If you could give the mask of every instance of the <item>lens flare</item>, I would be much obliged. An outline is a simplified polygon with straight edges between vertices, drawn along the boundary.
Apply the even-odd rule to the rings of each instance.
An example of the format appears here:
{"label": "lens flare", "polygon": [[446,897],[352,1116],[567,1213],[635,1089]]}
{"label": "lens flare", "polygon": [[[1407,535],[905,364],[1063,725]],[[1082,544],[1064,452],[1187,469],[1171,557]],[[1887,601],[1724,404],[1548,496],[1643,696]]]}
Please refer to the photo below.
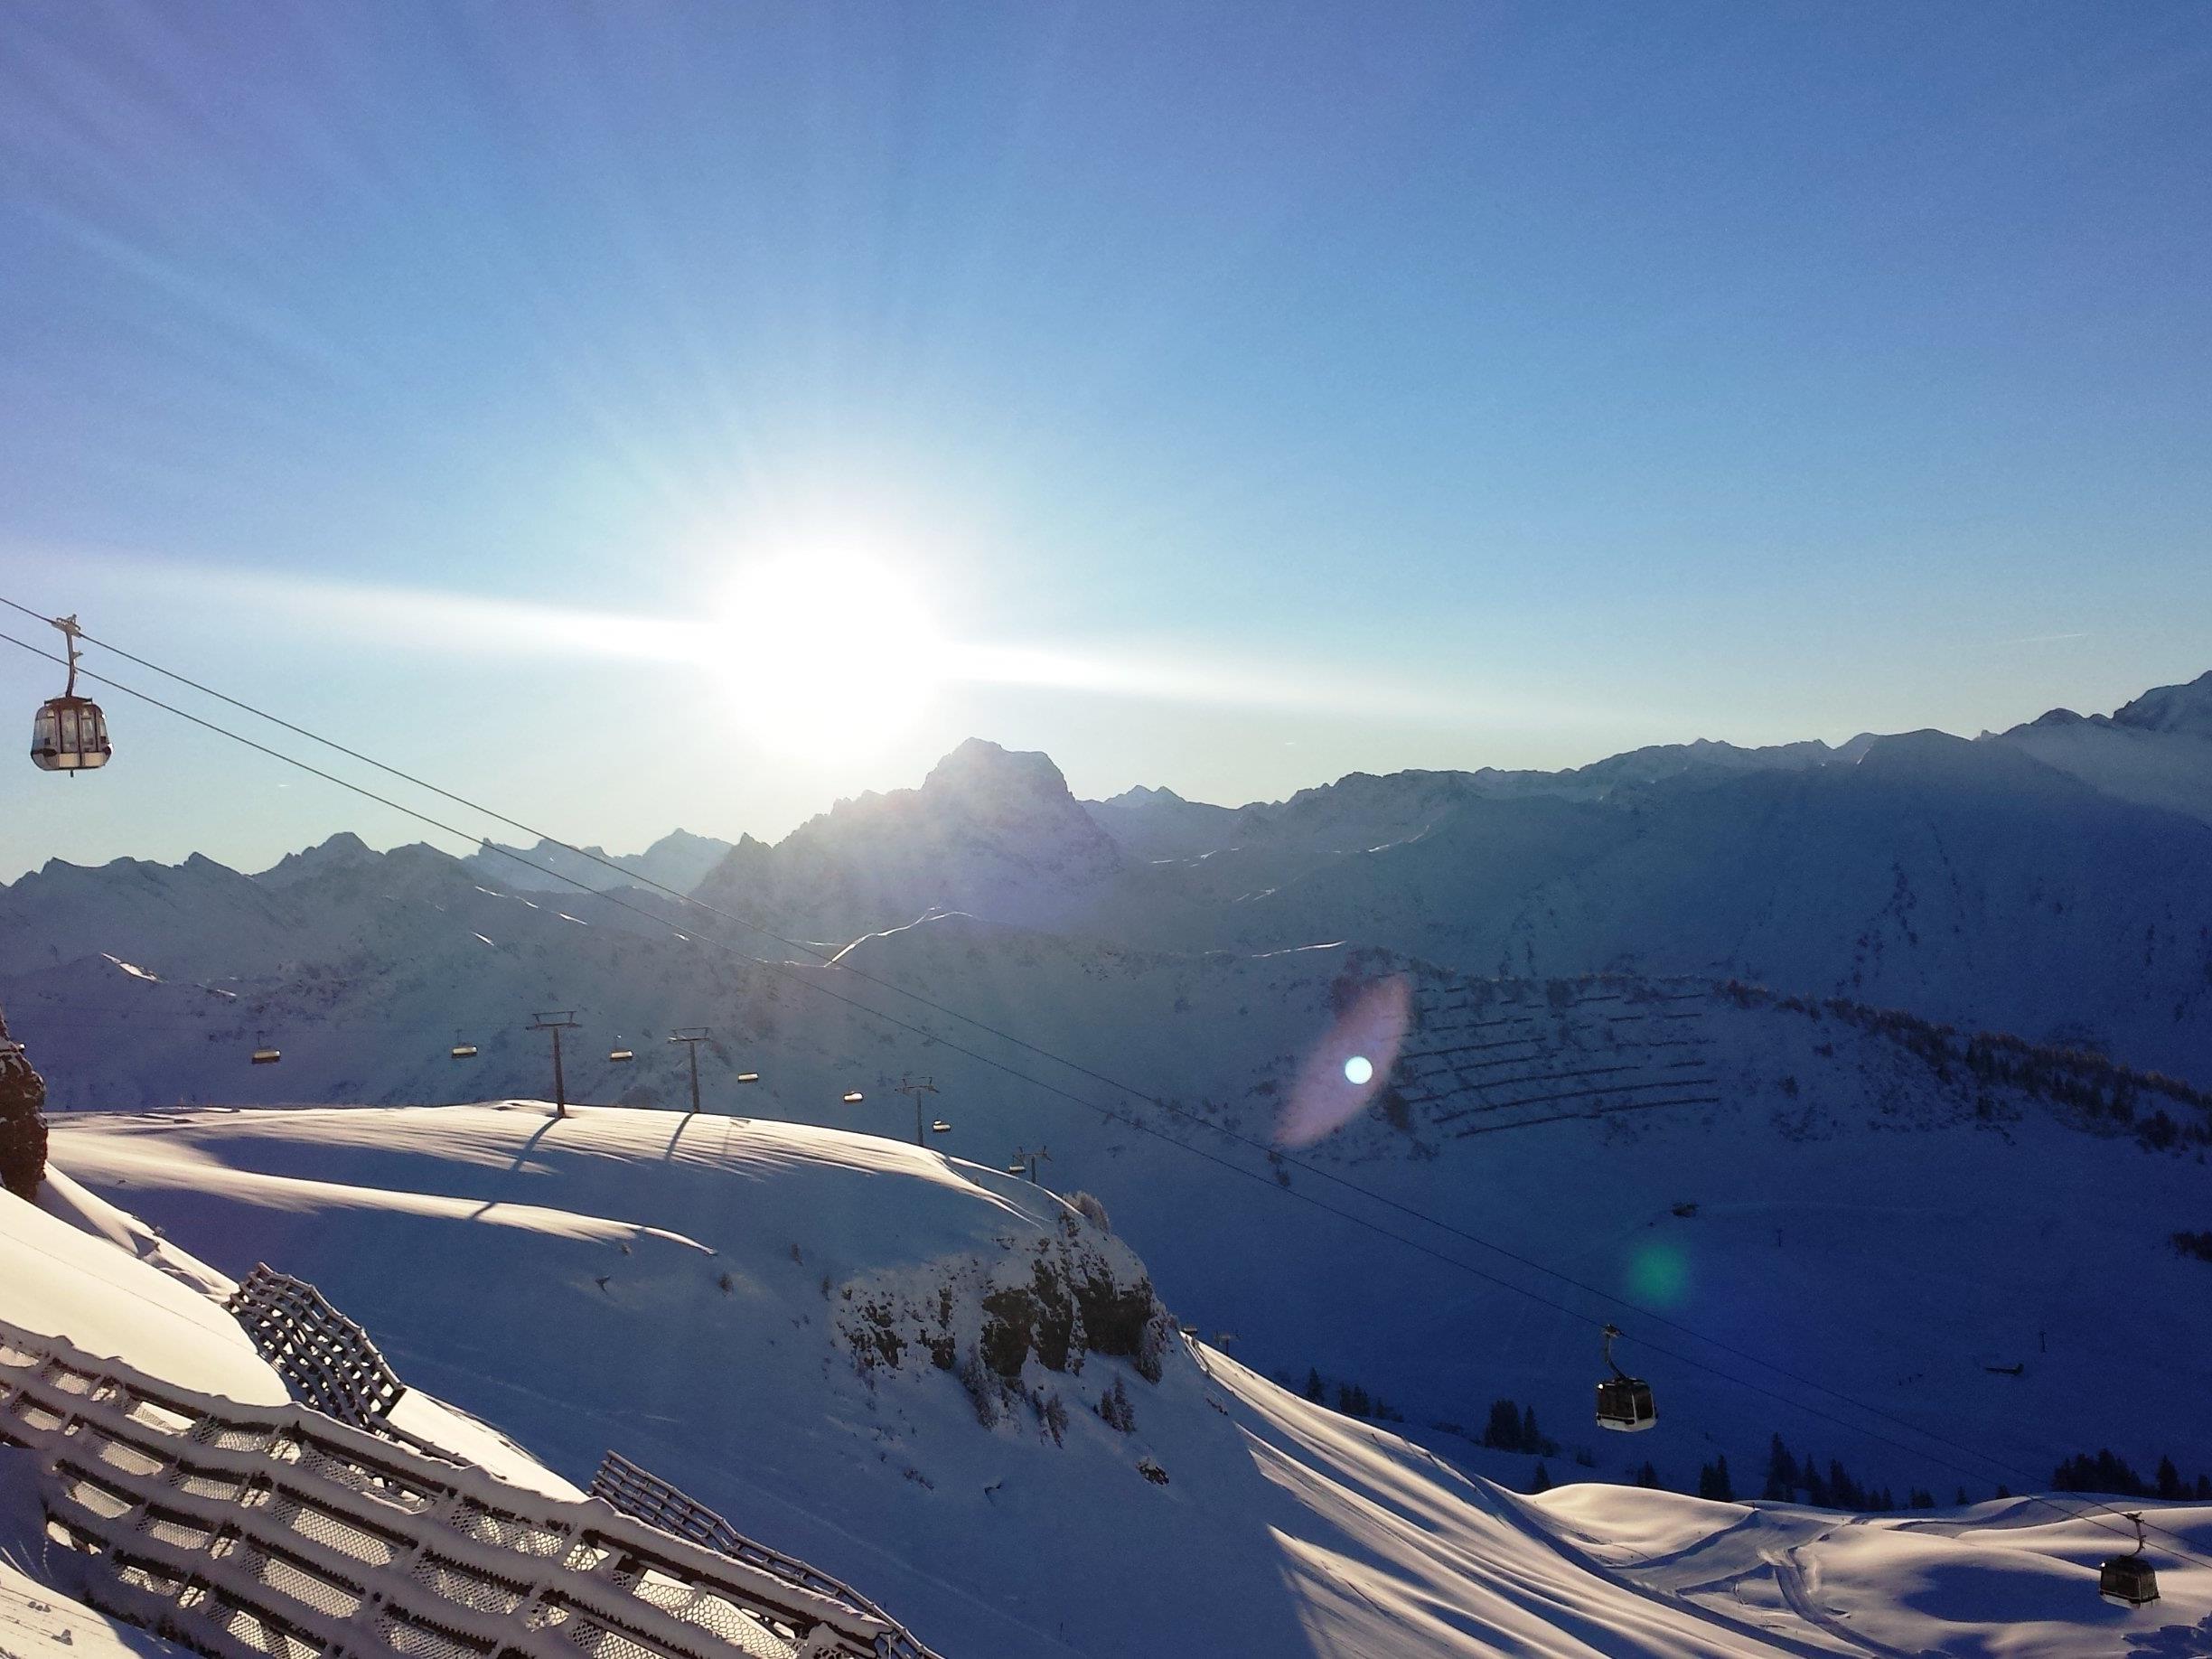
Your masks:
{"label": "lens flare", "polygon": [[1664,1308],[1678,1306],[1686,1295],[1691,1270],[1687,1253],[1672,1244],[1654,1243],[1643,1246],[1634,1253],[1627,1266],[1627,1285],[1632,1295],[1645,1305]]}
{"label": "lens flare", "polygon": [[1275,1139],[1281,1145],[1302,1148],[1320,1140],[1365,1109],[1383,1088],[1411,1021],[1411,990],[1403,977],[1395,976],[1359,988],[1329,1032],[1302,1066],[1278,1122]]}

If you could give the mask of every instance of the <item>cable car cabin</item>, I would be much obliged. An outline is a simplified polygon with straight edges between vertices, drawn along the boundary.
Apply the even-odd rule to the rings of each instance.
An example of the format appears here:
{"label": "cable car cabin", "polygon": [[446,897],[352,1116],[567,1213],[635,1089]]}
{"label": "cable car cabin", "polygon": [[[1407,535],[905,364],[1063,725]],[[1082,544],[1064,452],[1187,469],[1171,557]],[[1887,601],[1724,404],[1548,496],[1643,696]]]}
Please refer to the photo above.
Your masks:
{"label": "cable car cabin", "polygon": [[113,754],[101,709],[90,699],[70,695],[47,700],[35,715],[29,755],[42,771],[73,773],[103,767]]}
{"label": "cable car cabin", "polygon": [[2130,1607],[2144,1606],[2160,1598],[2155,1572],[2144,1553],[2144,1533],[2140,1512],[2128,1512],[2124,1517],[2133,1523],[2137,1536],[2136,1549],[2131,1554],[2108,1559],[2100,1566],[2099,1594],[2109,1602]]}
{"label": "cable car cabin", "polygon": [[457,1061],[477,1058],[478,1047],[472,1044],[455,1044],[450,1051],[451,1058]]}
{"label": "cable car cabin", "polygon": [[2143,1606],[2160,1598],[2155,1572],[2144,1556],[2138,1553],[2111,1559],[2104,1562],[2100,1570],[2099,1592],[2104,1598],[2115,1604],[2132,1607]]}
{"label": "cable car cabin", "polygon": [[738,1083],[744,1084],[755,1083],[759,1081],[759,1073],[748,1072],[738,1074],[736,1080]]}
{"label": "cable car cabin", "polygon": [[1597,1422],[1601,1429],[1632,1433],[1650,1429],[1655,1424],[1655,1409],[1650,1386],[1643,1379],[1617,1376],[1597,1383]]}
{"label": "cable car cabin", "polygon": [[858,1091],[850,1091],[844,1094],[842,1098],[843,1103],[849,1105],[861,1103],[864,1098],[862,1092]]}
{"label": "cable car cabin", "polygon": [[281,1060],[281,1051],[275,1047],[263,1046],[255,1048],[251,1053],[250,1063],[255,1065],[274,1064]]}
{"label": "cable car cabin", "polygon": [[951,1131],[952,1127],[947,1120],[938,1119],[933,1120],[931,1126],[932,1132],[937,1134],[944,1134]]}

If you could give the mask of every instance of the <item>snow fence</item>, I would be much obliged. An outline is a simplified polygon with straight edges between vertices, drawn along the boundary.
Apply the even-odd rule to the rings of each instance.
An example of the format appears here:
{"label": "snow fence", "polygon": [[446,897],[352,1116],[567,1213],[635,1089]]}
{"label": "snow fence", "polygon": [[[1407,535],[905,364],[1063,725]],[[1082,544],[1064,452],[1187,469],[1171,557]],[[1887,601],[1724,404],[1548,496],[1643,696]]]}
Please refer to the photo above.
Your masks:
{"label": "snow fence", "polygon": [[597,1500],[569,1502],[536,1494],[299,1407],[255,1408],[184,1390],[0,1322],[0,1439],[36,1455],[46,1514],[75,1546],[96,1557],[88,1597],[106,1610],[220,1659],[937,1659],[904,1630],[835,1580],[765,1550],[742,1561],[661,1532]]}

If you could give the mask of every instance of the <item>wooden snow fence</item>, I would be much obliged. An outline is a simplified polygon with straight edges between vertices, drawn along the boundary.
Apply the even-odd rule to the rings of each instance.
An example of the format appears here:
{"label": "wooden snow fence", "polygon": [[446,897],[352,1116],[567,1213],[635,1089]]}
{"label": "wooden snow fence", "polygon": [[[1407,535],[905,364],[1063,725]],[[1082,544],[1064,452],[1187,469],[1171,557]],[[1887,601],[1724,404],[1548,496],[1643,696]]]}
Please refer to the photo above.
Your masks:
{"label": "wooden snow fence", "polygon": [[294,1398],[330,1417],[360,1428],[376,1429],[405,1391],[362,1326],[344,1316],[312,1285],[269,1268],[259,1263],[225,1304],[261,1354],[285,1380]]}
{"label": "wooden snow fence", "polygon": [[765,1551],[753,1562],[670,1534],[596,1499],[570,1502],[537,1494],[299,1406],[252,1407],[182,1389],[0,1321],[0,1439],[33,1453],[49,1523],[91,1557],[88,1597],[105,1610],[220,1659],[936,1659],[904,1630],[835,1581]]}

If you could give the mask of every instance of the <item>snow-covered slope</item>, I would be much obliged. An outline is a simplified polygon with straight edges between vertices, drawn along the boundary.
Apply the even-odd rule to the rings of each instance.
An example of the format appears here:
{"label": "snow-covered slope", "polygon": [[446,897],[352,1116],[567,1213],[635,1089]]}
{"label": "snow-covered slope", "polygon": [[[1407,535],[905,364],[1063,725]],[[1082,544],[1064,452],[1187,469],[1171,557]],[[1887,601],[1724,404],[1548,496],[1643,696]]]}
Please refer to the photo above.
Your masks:
{"label": "snow-covered slope", "polygon": [[[1020,1148],[1049,1147],[1048,1181],[1093,1190],[1209,1330],[1237,1330],[1253,1364],[1298,1381],[1309,1367],[1382,1393],[1416,1424],[1480,1425],[1489,1401],[1506,1395],[1567,1422],[1581,1416],[1596,1357],[1587,1324],[1437,1261],[1432,1247],[1494,1273],[1503,1259],[1388,1207],[1401,1204],[1659,1314],[1725,1333],[1749,1320],[1763,1335],[1744,1346],[1999,1457],[1955,1470],[1932,1442],[1890,1447],[1879,1419],[1826,1424],[1766,1393],[1689,1373],[1672,1393],[1672,1415],[1745,1468],[1777,1430],[1894,1487],[2021,1485],[2072,1453],[2110,1445],[2142,1470],[2189,1443],[2192,1402],[2212,1381],[2212,1334],[2154,1322],[2102,1328],[2096,1286],[2123,1279],[2167,1307],[2201,1298],[2212,1270],[2172,1251],[2171,1234],[2204,1229],[2204,1107],[2139,1083],[2123,1120],[2113,1080],[2048,1059],[1980,1076],[1954,1036],[1938,1054],[1916,1026],[1738,998],[1702,982],[1476,983],[1377,953],[1324,949],[1250,959],[1129,953],[951,918],[865,942],[839,966],[740,977],[713,952],[625,938],[566,959],[568,989],[589,1024],[568,1052],[575,1095],[675,1105],[689,1098],[682,1053],[625,1026],[642,1058],[614,1068],[587,1045],[614,1028],[607,1010],[704,993],[712,967],[722,1027],[700,1060],[708,1107],[912,1137],[914,1109],[892,1089],[904,1073],[933,1076],[951,1133],[936,1144],[993,1165]],[[252,1069],[239,1048],[158,1025],[136,1035],[145,1075],[169,1064],[204,1099],[316,1100],[381,1063],[390,1079],[543,1086],[547,1051],[515,1026],[477,1061],[455,1064],[383,1011],[384,990],[336,986],[305,1007],[284,997],[285,1063]],[[1293,1164],[1265,1151],[1302,1073],[1331,1048],[1346,995],[1400,972],[1413,985],[1416,1023],[1384,1094]],[[890,983],[955,998],[996,1026],[1161,1097],[1164,1109],[899,1001]],[[1607,1310],[1571,1286],[1504,1264],[1506,1276],[1582,1313]],[[492,978],[514,959],[490,952],[468,994],[513,998],[534,984]],[[811,988],[899,1009],[923,1035],[889,1030]],[[1690,1486],[1707,1451],[1656,1457],[1667,1482]],[[1479,1067],[1437,1073],[1469,1019]],[[1355,1211],[1420,1250],[1308,1206],[1305,1198]],[[48,1059],[57,1098],[89,1105],[81,1079]],[[2124,1411],[2108,1384],[2128,1376]]]}
{"label": "snow-covered slope", "polygon": [[[1572,1486],[1523,1499],[1394,1435],[1302,1401],[1214,1349],[1177,1341],[1120,1354],[1112,1308],[1148,1297],[1142,1268],[1114,1236],[1031,1185],[887,1142],[786,1125],[593,1110],[558,1120],[540,1104],[426,1111],[142,1114],[71,1123],[56,1138],[59,1162],[231,1271],[265,1258],[313,1279],[370,1327],[405,1377],[483,1413],[572,1476],[611,1444],[684,1484],[752,1533],[860,1583],[945,1654],[1311,1655],[1641,1654],[2182,1652],[2212,1626],[2212,1570],[2162,1559],[2163,1602],[2133,1615],[2095,1599],[2093,1562],[2114,1548],[2107,1530],[2014,1501],[1866,1523],[1789,1506],[1711,1503],[1630,1488]],[[2212,1510],[2170,1506],[2153,1517],[2200,1551],[2212,1545]],[[1056,1289],[1073,1295],[1068,1321],[1033,1320],[1012,1345],[1004,1327],[1057,1305]],[[1124,1429],[1101,1419],[1107,1397],[1129,1402]],[[14,1274],[0,1279],[0,1317],[14,1317]],[[951,1336],[950,1368],[929,1350],[935,1331]]]}

